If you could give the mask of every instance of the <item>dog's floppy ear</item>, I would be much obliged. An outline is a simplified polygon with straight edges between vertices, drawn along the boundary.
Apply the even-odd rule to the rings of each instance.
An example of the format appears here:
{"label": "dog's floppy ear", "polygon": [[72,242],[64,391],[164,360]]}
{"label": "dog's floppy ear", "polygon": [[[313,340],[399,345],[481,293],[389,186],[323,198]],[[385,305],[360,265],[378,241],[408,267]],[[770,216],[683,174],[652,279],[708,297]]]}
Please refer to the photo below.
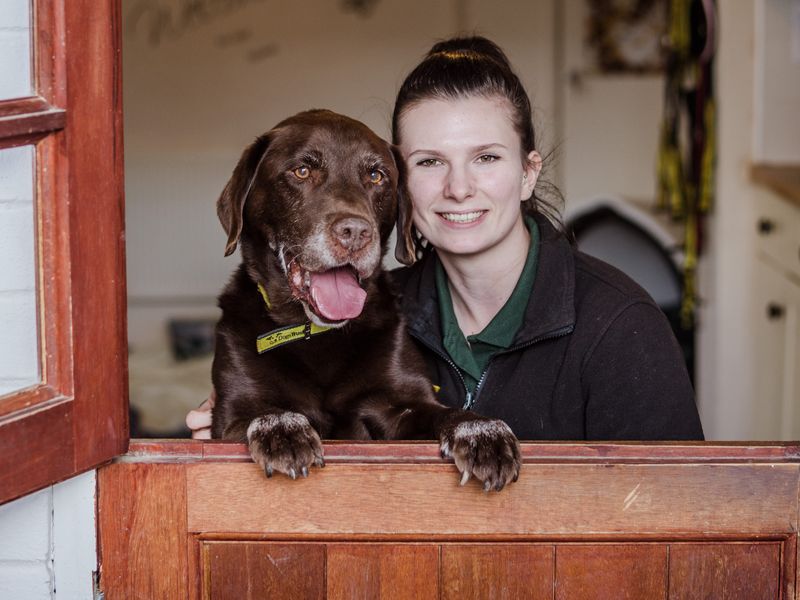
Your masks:
{"label": "dog's floppy ear", "polygon": [[268,133],[259,137],[250,146],[246,148],[217,202],[217,214],[224,229],[228,236],[227,244],[225,250],[225,256],[229,256],[235,251],[242,232],[244,205],[253,185],[260,165],[263,160],[270,142],[271,137]]}
{"label": "dog's floppy ear", "polygon": [[393,155],[399,174],[399,180],[397,188],[397,235],[395,249],[395,257],[401,264],[410,265],[416,261],[416,253],[413,235],[412,208],[410,199],[406,190],[406,170],[405,163],[399,150],[396,146],[392,146]]}

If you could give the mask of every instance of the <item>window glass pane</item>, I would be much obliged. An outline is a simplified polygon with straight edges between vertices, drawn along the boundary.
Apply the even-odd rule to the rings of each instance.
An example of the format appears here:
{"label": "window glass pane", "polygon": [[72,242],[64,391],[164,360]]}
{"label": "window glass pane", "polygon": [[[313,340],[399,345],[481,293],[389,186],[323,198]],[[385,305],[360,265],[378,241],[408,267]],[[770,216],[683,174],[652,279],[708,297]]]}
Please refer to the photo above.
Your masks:
{"label": "window glass pane", "polygon": [[0,100],[29,96],[33,95],[31,72],[31,12],[29,0],[0,0]]}
{"label": "window glass pane", "polygon": [[41,380],[39,360],[35,254],[34,167],[34,150],[32,145],[0,150],[0,395],[35,384]]}

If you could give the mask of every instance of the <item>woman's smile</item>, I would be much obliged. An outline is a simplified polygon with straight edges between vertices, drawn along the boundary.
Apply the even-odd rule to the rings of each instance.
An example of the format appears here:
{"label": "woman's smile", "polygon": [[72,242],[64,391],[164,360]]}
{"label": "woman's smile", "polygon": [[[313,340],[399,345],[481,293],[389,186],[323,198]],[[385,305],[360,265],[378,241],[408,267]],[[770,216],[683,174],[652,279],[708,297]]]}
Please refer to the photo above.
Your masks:
{"label": "woman's smile", "polygon": [[461,212],[444,212],[438,213],[441,218],[449,224],[456,226],[472,225],[478,222],[489,211],[483,210],[475,210],[477,211]]}

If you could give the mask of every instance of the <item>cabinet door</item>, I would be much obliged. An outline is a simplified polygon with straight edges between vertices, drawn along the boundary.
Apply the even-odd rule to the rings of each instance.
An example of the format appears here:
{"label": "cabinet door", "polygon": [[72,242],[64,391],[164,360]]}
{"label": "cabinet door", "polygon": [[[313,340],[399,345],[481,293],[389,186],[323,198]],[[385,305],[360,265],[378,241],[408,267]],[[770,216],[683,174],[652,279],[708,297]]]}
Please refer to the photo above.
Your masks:
{"label": "cabinet door", "polygon": [[755,314],[752,321],[755,325],[754,347],[755,389],[753,422],[754,439],[800,439],[800,386],[798,375],[800,368],[800,326],[797,321],[800,310],[800,285],[796,285],[787,275],[764,262],[757,260],[753,294]]}

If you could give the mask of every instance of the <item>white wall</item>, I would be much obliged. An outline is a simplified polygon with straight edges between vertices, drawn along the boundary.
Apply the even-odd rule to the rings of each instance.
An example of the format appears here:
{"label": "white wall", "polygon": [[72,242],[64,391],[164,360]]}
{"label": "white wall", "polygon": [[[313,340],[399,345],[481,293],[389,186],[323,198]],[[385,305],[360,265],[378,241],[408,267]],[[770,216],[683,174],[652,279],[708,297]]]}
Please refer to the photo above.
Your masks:
{"label": "white wall", "polygon": [[91,471],[4,505],[0,506],[0,598],[11,600],[56,600],[89,599],[93,597],[93,572],[96,568],[95,517],[95,472]]}
{"label": "white wall", "polygon": [[708,220],[706,251],[699,266],[699,293],[701,300],[698,319],[699,369],[698,392],[703,401],[700,406],[707,437],[718,439],[750,439],[749,423],[756,398],[753,354],[754,324],[745,318],[751,311],[756,246],[755,201],[758,190],[750,180],[749,167],[752,160],[755,82],[754,67],[755,26],[755,0],[737,0],[723,3],[720,9],[720,35],[717,58],[718,136],[717,191],[714,210]]}

